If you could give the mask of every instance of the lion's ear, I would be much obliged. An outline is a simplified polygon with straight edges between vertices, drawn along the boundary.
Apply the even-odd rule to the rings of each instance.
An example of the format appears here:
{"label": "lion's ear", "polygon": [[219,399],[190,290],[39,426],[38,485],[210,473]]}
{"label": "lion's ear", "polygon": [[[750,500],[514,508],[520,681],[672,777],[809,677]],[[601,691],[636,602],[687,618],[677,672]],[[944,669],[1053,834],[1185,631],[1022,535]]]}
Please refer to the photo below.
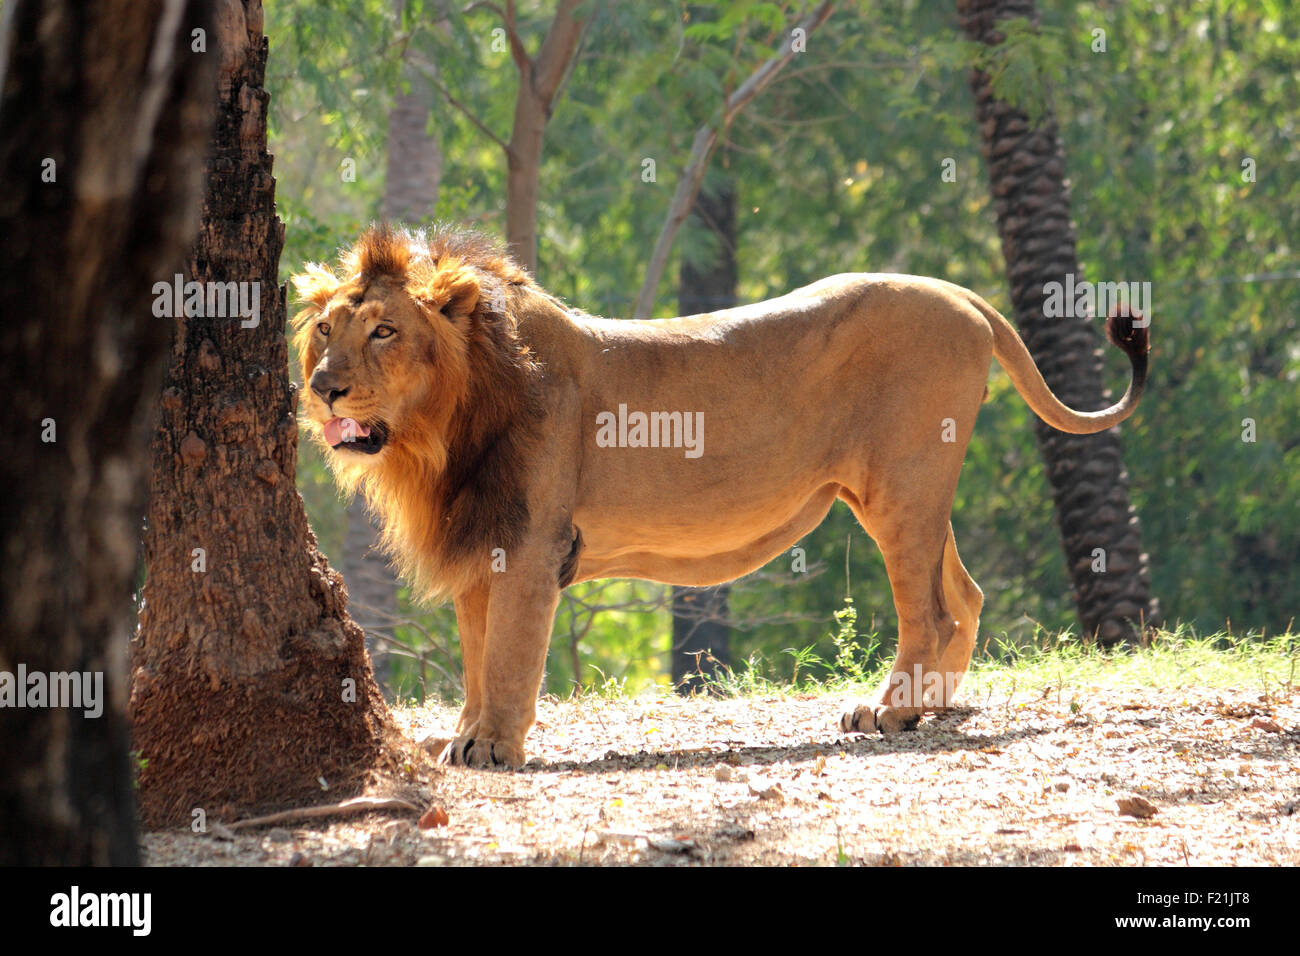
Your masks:
{"label": "lion's ear", "polygon": [[472,269],[460,267],[456,268],[444,268],[435,274],[427,286],[416,294],[418,301],[431,312],[440,312],[454,322],[472,314],[478,305],[481,289],[479,278]]}
{"label": "lion's ear", "polygon": [[444,310],[449,317],[457,318],[467,316],[473,313],[477,306],[481,291],[479,279],[475,274],[468,270],[462,270],[457,276],[448,289],[449,293],[447,303]]}

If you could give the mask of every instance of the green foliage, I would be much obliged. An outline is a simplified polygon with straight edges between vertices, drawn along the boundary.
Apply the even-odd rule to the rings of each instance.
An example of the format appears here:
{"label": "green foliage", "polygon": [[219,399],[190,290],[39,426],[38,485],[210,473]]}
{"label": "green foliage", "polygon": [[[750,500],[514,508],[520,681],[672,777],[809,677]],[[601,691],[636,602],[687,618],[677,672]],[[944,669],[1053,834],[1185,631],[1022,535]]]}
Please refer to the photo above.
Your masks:
{"label": "green foliage", "polygon": [[1003,646],[994,653],[977,653],[961,693],[975,695],[1012,687],[1065,697],[1090,687],[1103,686],[1114,689],[1176,688],[1257,688],[1263,698],[1291,695],[1300,672],[1300,641],[1295,634],[1236,633],[1229,631],[1200,635],[1192,627],[1180,626],[1174,629],[1156,631],[1141,648],[1109,650],[1078,641],[1070,632],[1039,631],[1030,642]]}
{"label": "green foliage", "polygon": [[130,751],[132,778],[132,789],[139,790],[139,775],[146,770],[149,762],[148,758],[142,756],[138,750]]}
{"label": "green foliage", "polygon": [[[1300,605],[1300,578],[1288,571],[1300,561],[1300,469],[1300,251],[1300,178],[1291,174],[1300,158],[1294,125],[1285,120],[1300,93],[1300,78],[1281,61],[1300,62],[1300,12],[1288,5],[1251,4],[1209,16],[1202,9],[1180,8],[1157,20],[1130,6],[1082,5],[1065,24],[1066,33],[1083,36],[1094,24],[1108,30],[1110,53],[1075,58],[1078,75],[1063,88],[1059,109],[1071,139],[1066,148],[1078,196],[1086,197],[1087,220],[1079,228],[1081,255],[1091,274],[1152,281],[1156,306],[1153,321],[1154,377],[1137,416],[1125,427],[1127,464],[1153,567],[1154,585],[1170,617],[1209,630],[1227,620],[1237,627],[1277,630],[1287,627]],[[1256,182],[1246,182],[1242,162],[1249,157],[1258,163]],[[1245,418],[1256,421],[1257,441],[1242,441]]]}
{"label": "green foliage", "polygon": [[865,679],[866,661],[870,656],[870,650],[860,655],[858,645],[858,637],[856,629],[857,613],[851,598],[846,597],[844,606],[833,615],[838,628],[831,638],[836,650],[834,665],[835,671],[851,681],[861,681]]}
{"label": "green foliage", "polygon": [[993,47],[981,44],[973,52],[968,45],[965,51],[978,68],[989,75],[994,94],[1027,114],[1035,122],[1050,108],[1054,90],[1064,80],[1064,66],[1068,58],[1060,30],[1037,27],[1024,18],[1014,18],[999,23],[999,30],[1004,36],[1003,42]]}

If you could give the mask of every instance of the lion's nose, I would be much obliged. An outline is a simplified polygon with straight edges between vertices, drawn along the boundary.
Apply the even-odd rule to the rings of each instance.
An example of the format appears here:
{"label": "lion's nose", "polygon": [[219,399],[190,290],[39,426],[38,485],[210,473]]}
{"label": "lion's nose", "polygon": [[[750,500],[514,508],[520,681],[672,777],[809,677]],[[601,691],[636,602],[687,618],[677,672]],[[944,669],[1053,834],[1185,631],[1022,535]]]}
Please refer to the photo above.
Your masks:
{"label": "lion's nose", "polygon": [[339,387],[340,383],[327,371],[319,370],[312,375],[309,383],[312,391],[320,397],[328,406],[332,406],[333,402],[346,395],[349,391],[349,387]]}

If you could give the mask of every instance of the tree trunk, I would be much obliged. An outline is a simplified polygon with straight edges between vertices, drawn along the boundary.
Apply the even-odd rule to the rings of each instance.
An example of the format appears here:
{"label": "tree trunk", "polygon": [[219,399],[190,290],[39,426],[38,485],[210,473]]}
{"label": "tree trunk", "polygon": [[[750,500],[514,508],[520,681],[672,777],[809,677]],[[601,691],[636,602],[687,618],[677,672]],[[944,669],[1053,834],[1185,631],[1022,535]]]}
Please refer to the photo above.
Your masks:
{"label": "tree trunk", "polygon": [[680,175],[666,216],[651,253],[632,318],[645,319],[652,315],[659,283],[667,264],[678,231],[692,210],[721,131],[725,131],[743,108],[766,88],[797,52],[796,37],[804,40],[830,16],[834,5],[830,0],[825,0],[795,27],[785,33],[775,55],[760,66],[724,100],[720,117],[699,127],[693,139],[692,148],[685,167]]}
{"label": "tree trunk", "polygon": [[[994,96],[989,75],[974,69],[971,81],[1010,287],[1016,325],[1051,389],[1066,403],[1081,410],[1096,410],[1111,402],[1103,381],[1097,333],[1088,317],[1045,317],[1046,284],[1064,282],[1067,273],[1081,278],[1058,128],[1049,108],[1035,127],[1026,114]],[[1035,433],[1050,484],[1077,610],[1084,633],[1107,645],[1136,638],[1135,621],[1157,622],[1160,608],[1151,593],[1147,556],[1142,553],[1139,520],[1130,502],[1118,427],[1094,436],[1067,435],[1035,420]],[[1018,16],[1038,22],[1034,0],[957,0],[962,27],[971,39],[993,46],[1003,41],[995,22]],[[1104,556],[1104,571],[1095,571],[1099,555]]]}
{"label": "tree trunk", "polygon": [[387,647],[372,636],[377,633],[392,636],[394,624],[399,617],[396,574],[378,542],[381,525],[367,512],[363,495],[357,493],[348,505],[342,560],[342,572],[348,590],[350,614],[366,634],[366,647],[372,661],[376,679],[392,698],[392,659]]}
{"label": "tree trunk", "polygon": [[517,96],[512,134],[507,152],[506,239],[509,253],[534,276],[537,269],[536,216],[539,176],[545,126],[550,108],[533,93],[527,75],[521,73],[519,92]]}
{"label": "tree trunk", "polygon": [[[726,178],[712,191],[700,190],[695,199],[688,227],[707,233],[713,239],[711,255],[693,260],[683,255],[679,277],[679,313],[685,315],[717,311],[736,305],[737,266],[736,255],[736,189],[730,178]],[[728,611],[729,583],[709,588],[673,588],[673,640],[671,656],[672,680],[679,693],[688,694],[703,687],[707,678],[730,666]]]}
{"label": "tree trunk", "polygon": [[160,420],[153,441],[153,468],[145,544],[148,575],[133,654],[131,717],[142,764],[139,781],[142,820],[152,827],[302,802],[329,788],[331,798],[355,792],[380,752],[391,721],[372,676],[361,629],[345,614],[345,589],[315,546],[294,481],[297,445],[296,394],[288,378],[284,291],[276,282],[284,229],[275,214],[271,156],[265,151],[267,94],[263,88],[267,50],[259,0],[226,3],[218,29],[218,111],[201,230],[189,262],[189,278],[198,282],[235,282],[261,308],[258,318],[213,316],[211,306],[176,320],[176,338],[162,393]]}
{"label": "tree trunk", "polygon": [[[427,132],[434,95],[434,88],[429,78],[437,66],[424,61],[414,47],[408,47],[404,56],[400,80],[408,89],[396,89],[389,117],[385,190],[380,213],[385,220],[420,221],[430,217],[437,202],[443,165],[443,158],[438,137]],[[407,0],[394,0],[394,6],[400,20]]]}
{"label": "tree trunk", "polygon": [[[126,652],[132,624],[130,597],[137,566],[140,515],[144,512],[148,436],[170,328],[151,313],[150,288],[180,264],[198,221],[202,160],[210,129],[211,58],[191,54],[191,30],[209,27],[210,4],[192,0],[174,11],[159,0],[101,0],[94,4],[49,0],[11,0],[0,65],[3,84],[0,119],[0,359],[11,438],[0,460],[0,480],[10,496],[0,515],[0,788],[0,865],[127,865],[139,862],[126,719]],[[80,673],[82,686],[70,706],[17,706],[17,696],[34,705],[32,676]]]}
{"label": "tree trunk", "polygon": [[535,275],[537,270],[536,218],[539,175],[545,129],[564,78],[575,55],[587,20],[578,16],[582,0],[558,0],[554,17],[537,55],[529,58],[516,29],[513,0],[506,4],[505,25],[519,77],[511,138],[505,150],[507,159],[506,236],[508,250],[517,261]]}

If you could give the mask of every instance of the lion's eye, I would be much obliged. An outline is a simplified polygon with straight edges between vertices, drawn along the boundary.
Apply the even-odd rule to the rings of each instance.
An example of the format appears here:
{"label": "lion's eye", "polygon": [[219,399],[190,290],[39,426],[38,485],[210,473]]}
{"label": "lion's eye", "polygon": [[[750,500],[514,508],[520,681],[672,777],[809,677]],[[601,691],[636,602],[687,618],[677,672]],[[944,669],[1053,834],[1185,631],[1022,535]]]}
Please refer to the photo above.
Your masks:
{"label": "lion's eye", "polygon": [[317,330],[323,337],[328,337],[331,328],[329,324],[325,322],[320,322],[317,326]]}
{"label": "lion's eye", "polygon": [[382,325],[376,327],[372,333],[372,338],[383,339],[390,337],[395,334],[395,330],[391,327]]}

